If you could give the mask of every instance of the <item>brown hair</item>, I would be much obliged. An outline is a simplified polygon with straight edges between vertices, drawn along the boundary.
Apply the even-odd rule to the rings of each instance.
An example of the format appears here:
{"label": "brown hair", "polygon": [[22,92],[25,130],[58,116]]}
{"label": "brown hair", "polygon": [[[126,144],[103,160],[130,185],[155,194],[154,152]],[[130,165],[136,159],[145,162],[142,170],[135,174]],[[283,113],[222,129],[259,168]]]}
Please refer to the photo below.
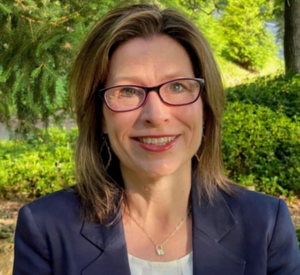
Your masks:
{"label": "brown hair", "polygon": [[97,23],[87,37],[76,59],[70,78],[70,94],[74,104],[79,132],[75,156],[76,166],[77,188],[81,206],[85,219],[102,223],[111,217],[115,217],[125,197],[124,187],[119,167],[119,162],[115,154],[107,172],[104,168],[108,158],[101,153],[102,137],[101,121],[102,117],[102,102],[96,92],[103,87],[108,74],[109,58],[118,45],[136,37],[148,38],[157,34],[168,35],[181,44],[187,51],[192,61],[195,77],[202,77],[205,81],[205,90],[201,95],[204,103],[206,117],[204,135],[198,154],[200,161],[193,159],[192,164],[193,175],[198,185],[199,198],[204,197],[211,201],[213,194],[218,188],[229,194],[232,194],[232,184],[224,174],[221,150],[221,119],[225,103],[225,95],[219,71],[209,47],[205,39],[196,27],[180,13],[172,9],[161,10],[155,5],[137,4],[128,6],[119,6],[107,13],[101,21]]}

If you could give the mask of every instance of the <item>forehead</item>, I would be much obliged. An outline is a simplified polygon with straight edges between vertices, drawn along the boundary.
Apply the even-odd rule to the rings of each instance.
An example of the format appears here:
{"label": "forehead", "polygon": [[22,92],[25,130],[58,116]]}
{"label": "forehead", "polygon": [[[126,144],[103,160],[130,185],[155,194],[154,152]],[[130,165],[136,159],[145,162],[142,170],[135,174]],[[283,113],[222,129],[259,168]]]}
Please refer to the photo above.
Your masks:
{"label": "forehead", "polygon": [[125,84],[131,82],[142,85],[155,85],[175,78],[188,77],[194,77],[192,63],[187,52],[183,46],[175,40],[166,35],[156,35],[150,38],[134,38],[120,45],[113,53],[110,60],[108,78],[107,76],[106,86]]}

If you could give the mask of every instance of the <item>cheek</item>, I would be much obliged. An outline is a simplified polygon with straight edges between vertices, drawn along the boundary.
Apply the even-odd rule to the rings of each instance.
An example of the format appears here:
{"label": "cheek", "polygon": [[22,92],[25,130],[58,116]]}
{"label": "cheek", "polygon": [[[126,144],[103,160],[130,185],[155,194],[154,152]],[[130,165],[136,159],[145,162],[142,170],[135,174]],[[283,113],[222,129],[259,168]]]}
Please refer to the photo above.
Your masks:
{"label": "cheek", "polygon": [[108,134],[111,144],[115,144],[119,141],[117,140],[122,140],[125,134],[129,133],[133,128],[134,124],[136,120],[136,114],[133,112],[126,112],[120,113],[114,112],[110,110],[106,107],[105,109],[104,107],[103,115],[104,123],[102,123],[102,128],[107,130],[106,131],[107,135]]}
{"label": "cheek", "polygon": [[197,150],[199,147],[201,143],[202,138],[203,120],[203,109],[202,102],[199,100],[193,104],[185,106],[185,110],[181,110],[181,121],[188,127],[189,131],[189,133],[187,137],[189,141],[188,142],[190,147]]}
{"label": "cheek", "polygon": [[184,109],[180,110],[179,113],[179,117],[184,120],[186,124],[193,128],[202,126],[203,122],[203,108],[202,101],[200,100],[192,104],[184,106]]}

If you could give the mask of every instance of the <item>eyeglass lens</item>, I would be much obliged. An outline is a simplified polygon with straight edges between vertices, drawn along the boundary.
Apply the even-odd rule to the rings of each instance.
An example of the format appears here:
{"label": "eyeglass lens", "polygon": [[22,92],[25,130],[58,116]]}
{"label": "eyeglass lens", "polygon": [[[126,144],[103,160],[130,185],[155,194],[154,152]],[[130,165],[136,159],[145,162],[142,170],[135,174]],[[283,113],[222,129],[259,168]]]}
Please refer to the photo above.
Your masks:
{"label": "eyeglass lens", "polygon": [[[161,99],[166,103],[173,105],[184,105],[192,102],[198,97],[200,90],[200,84],[197,80],[189,79],[179,79],[181,80],[176,80],[166,83],[160,87],[159,92]],[[137,108],[142,105],[146,96],[146,92],[142,87],[125,85],[110,88],[106,91],[104,96],[107,104],[112,110],[119,111],[131,110]]]}

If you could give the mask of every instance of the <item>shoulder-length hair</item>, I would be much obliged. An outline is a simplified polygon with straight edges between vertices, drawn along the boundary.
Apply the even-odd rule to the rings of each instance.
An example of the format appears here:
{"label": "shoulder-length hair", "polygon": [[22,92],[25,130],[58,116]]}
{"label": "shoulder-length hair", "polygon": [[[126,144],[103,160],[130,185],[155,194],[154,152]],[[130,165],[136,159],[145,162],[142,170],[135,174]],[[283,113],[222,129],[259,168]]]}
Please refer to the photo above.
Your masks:
{"label": "shoulder-length hair", "polygon": [[230,180],[224,175],[221,150],[221,120],[225,102],[225,95],[219,71],[209,46],[203,36],[193,23],[177,11],[170,9],[160,10],[157,5],[139,4],[127,6],[119,6],[109,12],[98,22],[87,36],[72,69],[69,88],[74,110],[76,115],[79,133],[75,155],[77,190],[83,215],[86,220],[102,223],[115,216],[126,197],[117,157],[113,154],[112,160],[108,170],[105,170],[108,155],[101,151],[103,133],[101,127],[103,103],[99,97],[98,92],[103,87],[108,74],[109,61],[113,52],[120,44],[137,37],[148,38],[161,34],[169,36],[178,42],[185,48],[191,59],[195,77],[205,79],[205,89],[201,96],[204,103],[205,121],[204,137],[198,151],[199,161],[194,157],[192,161],[192,168],[193,176],[196,182],[200,200],[204,197],[211,201],[216,189],[220,189],[231,195],[232,191],[232,185]]}

